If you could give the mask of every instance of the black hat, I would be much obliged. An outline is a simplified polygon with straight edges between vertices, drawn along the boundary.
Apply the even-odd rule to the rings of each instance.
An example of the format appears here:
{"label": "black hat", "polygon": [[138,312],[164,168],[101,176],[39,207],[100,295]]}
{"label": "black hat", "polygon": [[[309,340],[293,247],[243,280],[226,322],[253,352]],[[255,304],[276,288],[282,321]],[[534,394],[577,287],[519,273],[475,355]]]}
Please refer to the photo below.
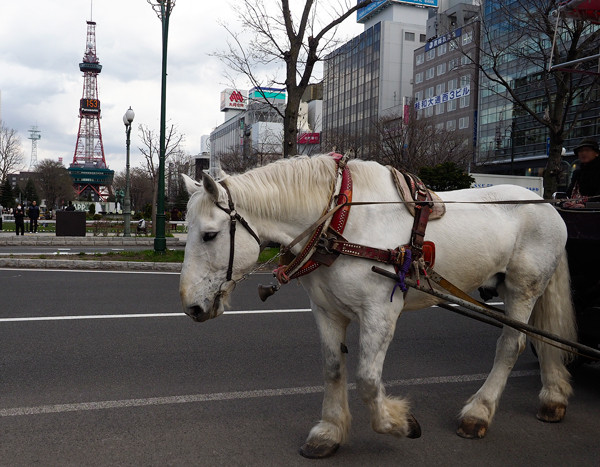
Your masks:
{"label": "black hat", "polygon": [[586,138],[588,139],[583,139],[573,150],[575,155],[577,156],[580,149],[585,148],[583,147],[588,147],[592,148],[595,152],[600,154],[600,148],[597,141],[596,140],[591,138]]}

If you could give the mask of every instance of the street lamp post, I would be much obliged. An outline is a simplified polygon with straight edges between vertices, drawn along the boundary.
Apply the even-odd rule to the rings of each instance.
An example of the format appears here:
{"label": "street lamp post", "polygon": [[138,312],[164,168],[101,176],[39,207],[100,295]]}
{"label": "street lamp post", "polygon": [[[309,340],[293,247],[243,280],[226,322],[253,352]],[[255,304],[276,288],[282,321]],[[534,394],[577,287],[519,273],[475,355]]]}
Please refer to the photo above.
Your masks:
{"label": "street lamp post", "polygon": [[130,106],[122,118],[126,128],[126,169],[125,190],[123,202],[123,206],[124,228],[123,233],[124,237],[130,237],[131,235],[130,229],[131,219],[130,181],[130,141],[131,125],[134,119],[135,114]]}
{"label": "street lamp post", "polygon": [[154,250],[158,253],[164,253],[166,250],[165,225],[165,208],[164,204],[165,188],[165,136],[166,114],[166,88],[167,66],[167,50],[169,19],[176,0],[147,0],[154,10],[161,21],[162,27],[162,69],[161,92],[160,144],[157,198],[156,233],[154,244]]}

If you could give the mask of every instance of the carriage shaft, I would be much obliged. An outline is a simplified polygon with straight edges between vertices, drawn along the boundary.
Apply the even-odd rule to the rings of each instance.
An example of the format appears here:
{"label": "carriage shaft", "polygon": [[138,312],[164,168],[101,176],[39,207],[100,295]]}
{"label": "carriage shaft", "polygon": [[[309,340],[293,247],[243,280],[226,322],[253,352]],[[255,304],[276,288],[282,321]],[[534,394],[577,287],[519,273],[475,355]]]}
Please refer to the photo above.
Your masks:
{"label": "carriage shaft", "polygon": [[[522,332],[538,335],[576,350],[583,355],[591,359],[600,360],[600,351],[591,347],[565,339],[557,335],[537,328],[528,324],[513,319],[500,313],[480,305],[475,304],[450,294],[434,289],[420,285],[410,278],[406,278],[405,281],[407,285],[417,290],[458,305],[474,312],[478,314],[477,318],[468,314],[464,313],[464,310],[459,311],[452,307],[442,307],[444,308],[476,319],[480,318],[488,318],[480,321],[495,325],[487,320],[492,320],[498,322]],[[394,273],[376,266],[372,266],[372,271],[379,274],[396,281],[398,280],[398,276]],[[573,352],[570,348],[565,350]]]}

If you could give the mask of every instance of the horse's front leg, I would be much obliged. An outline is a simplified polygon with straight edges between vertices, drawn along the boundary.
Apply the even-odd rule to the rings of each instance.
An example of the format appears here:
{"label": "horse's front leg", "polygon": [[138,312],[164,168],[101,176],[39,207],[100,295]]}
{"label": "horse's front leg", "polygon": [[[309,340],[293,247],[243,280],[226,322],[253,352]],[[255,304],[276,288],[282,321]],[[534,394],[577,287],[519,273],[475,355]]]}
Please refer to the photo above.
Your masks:
{"label": "horse's front leg", "polygon": [[348,405],[347,388],[347,373],[345,359],[345,345],[346,331],[349,321],[346,317],[338,314],[330,314],[313,303],[313,309],[320,335],[323,355],[325,388],[322,409],[322,419],[311,430],[305,443],[300,449],[300,455],[311,458],[320,458],[327,457],[335,453],[340,445],[345,442],[350,428],[351,417]]}
{"label": "horse's front leg", "polygon": [[422,433],[419,424],[409,411],[409,406],[406,400],[387,396],[381,378],[383,365],[387,350],[393,336],[400,308],[395,303],[379,309],[367,309],[360,319],[360,352],[357,379],[358,390],[362,400],[369,406],[372,428],[379,433],[389,434],[399,437],[419,438]]}

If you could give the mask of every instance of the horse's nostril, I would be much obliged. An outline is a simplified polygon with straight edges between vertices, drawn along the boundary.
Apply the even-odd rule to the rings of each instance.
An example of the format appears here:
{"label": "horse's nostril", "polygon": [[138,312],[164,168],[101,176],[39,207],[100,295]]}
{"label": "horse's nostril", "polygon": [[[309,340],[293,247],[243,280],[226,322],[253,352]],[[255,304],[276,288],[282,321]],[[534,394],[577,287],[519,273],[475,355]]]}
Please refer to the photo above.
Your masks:
{"label": "horse's nostril", "polygon": [[200,321],[201,322],[205,321],[210,318],[210,313],[203,310],[201,306],[197,305],[195,305],[187,308],[186,314],[196,321]]}

